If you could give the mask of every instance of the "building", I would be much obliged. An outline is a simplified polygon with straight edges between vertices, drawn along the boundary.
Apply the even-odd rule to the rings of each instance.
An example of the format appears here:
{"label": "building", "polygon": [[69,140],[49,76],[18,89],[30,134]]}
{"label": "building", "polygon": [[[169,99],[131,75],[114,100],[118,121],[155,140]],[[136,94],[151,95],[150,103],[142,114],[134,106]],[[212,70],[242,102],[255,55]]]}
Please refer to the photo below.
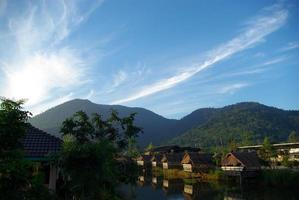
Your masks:
{"label": "building", "polygon": [[205,171],[211,168],[213,168],[212,158],[212,154],[203,153],[193,152],[186,152],[184,155],[182,161],[181,159],[181,163],[183,166],[184,171],[189,172],[196,172]]}
{"label": "building", "polygon": [[137,165],[143,167],[150,167],[151,165],[151,160],[152,156],[150,155],[142,155],[138,157],[137,160]]}
{"label": "building", "polygon": [[154,154],[151,159],[152,167],[162,167],[162,163],[161,160],[163,156],[163,154],[159,153],[155,154]]}
{"label": "building", "polygon": [[256,176],[258,172],[261,168],[257,154],[254,152],[230,152],[232,153],[228,153],[222,161],[221,164],[221,169],[226,172],[227,175],[234,176],[251,177]]}
{"label": "building", "polygon": [[25,137],[23,138],[21,142],[23,146],[25,154],[25,159],[32,161],[36,163],[37,169],[35,170],[40,170],[44,172],[46,176],[45,185],[47,185],[49,189],[55,191],[56,187],[56,182],[58,178],[58,169],[54,166],[49,163],[52,156],[58,153],[61,149],[62,144],[62,140],[51,135],[41,130],[36,128],[29,124],[27,124]]}
{"label": "building", "polygon": [[164,169],[180,169],[182,168],[181,161],[184,155],[185,154],[180,152],[178,153],[168,153],[164,154],[161,160],[163,168]]}
{"label": "building", "polygon": [[[272,144],[273,149],[275,149],[278,155],[277,158],[274,159],[281,162],[283,158],[283,155],[288,155],[290,161],[299,161],[299,142],[295,142],[293,143],[280,143]],[[238,150],[243,152],[245,151],[249,152],[254,151],[258,153],[262,149],[263,145],[253,145],[251,146],[246,146],[238,147]]]}

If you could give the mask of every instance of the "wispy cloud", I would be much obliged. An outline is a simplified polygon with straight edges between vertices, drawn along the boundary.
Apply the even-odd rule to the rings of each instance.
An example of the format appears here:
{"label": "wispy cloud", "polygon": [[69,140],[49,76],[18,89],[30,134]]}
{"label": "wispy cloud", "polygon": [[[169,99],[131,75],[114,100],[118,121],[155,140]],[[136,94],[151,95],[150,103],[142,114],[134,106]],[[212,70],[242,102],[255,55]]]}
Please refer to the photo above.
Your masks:
{"label": "wispy cloud", "polygon": [[249,86],[249,84],[247,83],[236,83],[234,84],[226,85],[221,87],[218,91],[219,94],[234,94],[234,93],[242,88]]}
{"label": "wispy cloud", "polygon": [[288,45],[284,47],[278,50],[281,52],[290,51],[291,50],[298,49],[299,47],[299,42],[291,42],[287,44]]}
{"label": "wispy cloud", "polygon": [[237,53],[254,46],[255,45],[264,40],[266,36],[274,32],[284,25],[287,19],[288,15],[288,11],[280,5],[276,4],[276,5],[264,9],[261,14],[246,23],[246,26],[243,30],[238,36],[214,49],[205,54],[203,61],[201,62],[185,68],[186,69],[180,72],[180,73],[168,78],[163,79],[152,84],[144,86],[141,90],[125,98],[114,101],[112,104],[119,104],[129,102],[143,97],[148,96],[167,89],[171,88],[184,81],[185,81],[201,71]]}
{"label": "wispy cloud", "polygon": [[[0,33],[0,69],[4,72],[3,83],[0,87],[1,95],[11,98],[28,98],[26,105],[37,113],[48,106],[68,99],[73,96],[73,91],[79,85],[86,83],[87,62],[81,49],[73,44],[69,45],[65,42],[73,32],[77,29],[79,25],[86,21],[92,13],[103,1],[93,1],[82,10],[78,1],[42,1],[34,3],[26,2],[22,10],[6,12],[7,16],[6,26],[1,26]],[[47,103],[41,104],[42,102],[51,101]],[[66,93],[72,94],[65,96]]]}

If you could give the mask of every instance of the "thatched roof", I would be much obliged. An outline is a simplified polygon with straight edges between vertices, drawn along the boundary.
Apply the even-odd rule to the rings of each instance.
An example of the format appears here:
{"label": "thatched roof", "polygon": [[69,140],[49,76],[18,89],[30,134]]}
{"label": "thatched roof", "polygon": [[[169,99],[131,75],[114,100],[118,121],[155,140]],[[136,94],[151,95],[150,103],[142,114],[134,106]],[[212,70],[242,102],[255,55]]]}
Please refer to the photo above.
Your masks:
{"label": "thatched roof", "polygon": [[242,166],[249,168],[254,167],[254,168],[261,167],[257,154],[254,152],[230,152],[232,153],[228,153],[222,161],[221,164],[223,166],[235,166],[239,165]]}
{"label": "thatched roof", "polygon": [[142,155],[138,157],[137,160],[137,161],[141,161],[150,162],[152,157],[151,155]]}
{"label": "thatched roof", "polygon": [[156,162],[154,161],[159,162],[160,162],[163,157],[163,154],[159,153],[154,155],[153,155],[151,159],[152,162]]}
{"label": "thatched roof", "polygon": [[170,153],[164,154],[161,160],[161,162],[176,162],[180,163],[184,155],[184,153],[179,152],[177,153]]}
{"label": "thatched roof", "polygon": [[208,165],[212,164],[212,154],[204,153],[190,152],[186,152],[181,162],[183,164],[204,164]]}

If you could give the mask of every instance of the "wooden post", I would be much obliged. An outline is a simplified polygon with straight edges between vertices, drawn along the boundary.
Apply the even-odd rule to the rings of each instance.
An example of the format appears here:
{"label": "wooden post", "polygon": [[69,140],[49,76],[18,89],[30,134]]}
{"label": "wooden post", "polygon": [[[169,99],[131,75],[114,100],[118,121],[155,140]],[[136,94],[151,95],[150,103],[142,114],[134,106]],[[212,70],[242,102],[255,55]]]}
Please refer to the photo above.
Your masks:
{"label": "wooden post", "polygon": [[56,185],[57,175],[58,174],[57,169],[55,166],[51,165],[50,166],[49,181],[49,189],[53,191],[57,190],[56,189]]}

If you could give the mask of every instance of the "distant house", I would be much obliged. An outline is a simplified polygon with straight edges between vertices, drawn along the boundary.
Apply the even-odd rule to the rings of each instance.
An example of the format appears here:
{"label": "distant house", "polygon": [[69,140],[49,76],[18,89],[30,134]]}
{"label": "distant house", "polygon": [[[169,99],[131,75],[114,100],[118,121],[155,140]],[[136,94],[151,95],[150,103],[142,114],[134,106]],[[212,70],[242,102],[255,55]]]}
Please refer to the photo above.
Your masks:
{"label": "distant house", "polygon": [[167,146],[162,146],[154,148],[149,151],[148,151],[143,154],[149,155],[158,154],[171,153],[188,152],[198,152],[202,149],[198,148],[190,147],[182,147],[175,145],[171,145]]}
{"label": "distant house", "polygon": [[254,152],[230,152],[232,153],[228,153],[222,161],[221,164],[221,169],[223,170],[229,175],[236,176],[234,175],[254,176],[261,168],[257,154]]}
{"label": "distant house", "polygon": [[[285,155],[286,154],[289,156],[289,160],[292,161],[299,161],[299,142],[295,142],[291,143],[280,143],[272,144],[273,149],[275,149],[278,154],[278,158],[273,158],[278,161],[282,161],[282,159],[283,159],[281,155]],[[238,149],[239,151],[248,152],[254,151],[260,153],[258,152],[262,149],[262,145],[253,145],[251,146],[244,146],[238,147]]]}
{"label": "distant house", "polygon": [[195,172],[204,171],[208,169],[213,167],[212,158],[212,154],[203,153],[193,152],[188,152],[182,157],[184,158],[180,161],[183,166],[184,171],[189,172]]}
{"label": "distant house", "polygon": [[150,167],[151,165],[151,160],[152,156],[150,155],[142,155],[138,157],[137,160],[137,165],[143,167]]}
{"label": "distant house", "polygon": [[164,155],[160,153],[156,153],[158,154],[153,155],[151,159],[152,167],[162,167],[162,163],[161,160],[163,156]]}
{"label": "distant house", "polygon": [[61,150],[62,140],[51,135],[28,124],[26,128],[26,133],[24,137],[21,142],[23,146],[25,154],[25,159],[39,163],[39,169],[46,173],[46,180],[45,184],[48,185],[49,189],[54,190],[56,189],[56,183],[58,176],[58,172],[57,168],[49,163],[51,156],[57,153]]}
{"label": "distant house", "polygon": [[181,161],[183,157],[184,154],[180,152],[178,153],[170,153],[164,154],[161,160],[163,168],[164,169],[180,169],[182,168]]}

